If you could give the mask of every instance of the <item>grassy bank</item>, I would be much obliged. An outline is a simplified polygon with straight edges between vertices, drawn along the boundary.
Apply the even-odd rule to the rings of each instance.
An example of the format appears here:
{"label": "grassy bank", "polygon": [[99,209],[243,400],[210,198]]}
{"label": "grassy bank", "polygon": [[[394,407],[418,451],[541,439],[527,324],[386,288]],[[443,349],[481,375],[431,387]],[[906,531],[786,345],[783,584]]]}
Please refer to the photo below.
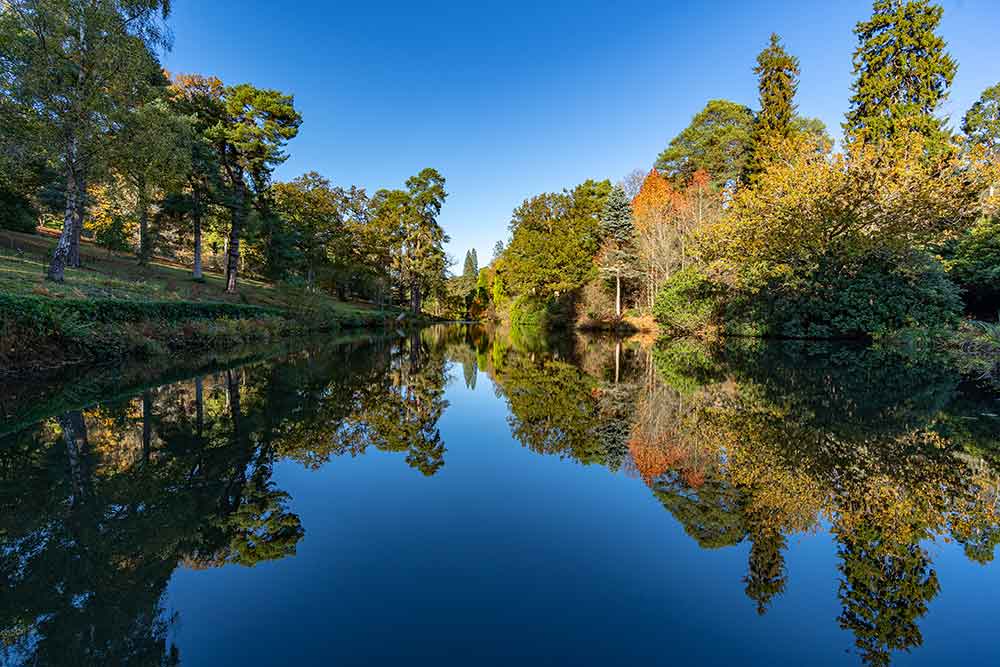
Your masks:
{"label": "grassy bank", "polygon": [[339,301],[323,294],[246,280],[237,294],[226,294],[222,275],[206,273],[204,282],[192,280],[189,270],[160,259],[140,267],[133,257],[117,256],[85,243],[81,249],[83,268],[68,270],[65,283],[57,284],[45,280],[45,269],[55,239],[48,236],[0,232],[0,375],[20,375],[54,371],[82,363],[98,363],[132,357],[147,358],[251,344],[266,344],[310,333],[380,327],[396,318],[400,310],[378,310],[368,304]]}

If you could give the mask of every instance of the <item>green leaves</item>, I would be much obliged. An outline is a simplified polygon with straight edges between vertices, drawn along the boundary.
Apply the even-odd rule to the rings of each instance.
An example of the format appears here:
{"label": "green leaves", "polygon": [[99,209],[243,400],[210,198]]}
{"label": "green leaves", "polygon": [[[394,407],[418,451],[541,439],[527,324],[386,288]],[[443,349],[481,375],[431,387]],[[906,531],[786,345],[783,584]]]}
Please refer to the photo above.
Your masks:
{"label": "green leaves", "polygon": [[711,175],[714,184],[720,187],[735,181],[743,171],[754,128],[754,114],[748,107],[726,100],[712,100],[692,120],[689,126],[682,131],[658,157],[655,166],[669,177],[681,181],[687,181],[697,170],[705,170]]}
{"label": "green leaves", "polygon": [[935,33],[943,14],[942,8],[925,0],[874,0],[872,18],[858,23],[855,29],[859,42],[854,58],[855,81],[845,130],[852,138],[870,141],[890,140],[900,131],[916,131],[933,141],[944,141],[949,137],[942,120],[935,115],[947,95],[958,66],[945,50],[946,42]]}

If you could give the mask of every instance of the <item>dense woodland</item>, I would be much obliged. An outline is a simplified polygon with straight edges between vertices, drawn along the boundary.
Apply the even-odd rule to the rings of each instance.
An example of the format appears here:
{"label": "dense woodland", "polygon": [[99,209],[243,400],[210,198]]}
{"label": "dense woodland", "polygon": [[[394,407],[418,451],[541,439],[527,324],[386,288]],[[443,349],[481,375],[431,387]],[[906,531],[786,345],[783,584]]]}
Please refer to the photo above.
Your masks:
{"label": "dense woodland", "polygon": [[378,302],[404,304],[419,312],[424,298],[442,292],[448,261],[442,248],[448,238],[436,220],[447,195],[443,176],[429,168],[407,180],[403,188],[367,193],[364,188],[335,186],[316,172],[286,182],[275,182],[274,170],[288,158],[287,147],[304,121],[291,94],[198,74],[168,74],[157,58],[170,44],[168,0],[3,0],[0,9],[0,227],[33,233],[39,221],[62,230],[47,271],[51,281],[64,282],[66,267],[80,266],[80,239],[89,239],[111,252],[133,252],[138,263],[147,263],[155,255],[190,264],[193,280],[202,280],[204,268],[226,273],[226,292],[237,292],[241,275]]}

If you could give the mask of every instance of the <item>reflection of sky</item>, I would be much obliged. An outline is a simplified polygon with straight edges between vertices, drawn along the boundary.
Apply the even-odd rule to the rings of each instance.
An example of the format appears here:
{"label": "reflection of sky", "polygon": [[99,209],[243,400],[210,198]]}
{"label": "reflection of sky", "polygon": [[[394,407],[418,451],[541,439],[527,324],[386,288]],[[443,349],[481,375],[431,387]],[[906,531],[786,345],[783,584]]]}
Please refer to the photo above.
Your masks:
{"label": "reflection of sky", "polygon": [[[290,509],[300,515],[306,532],[295,557],[247,569],[235,566],[205,571],[177,570],[168,591],[167,608],[180,614],[173,635],[185,664],[366,664],[368,657],[413,657],[462,664],[505,664],[514,657],[547,664],[621,664],[621,660],[644,658],[656,664],[855,664],[852,635],[838,627],[836,546],[825,530],[788,539],[788,587],[763,618],[743,592],[748,546],[703,551],[639,480],[598,467],[536,454],[510,439],[506,403],[495,397],[492,382],[481,372],[474,392],[466,388],[460,366],[452,366],[446,398],[450,404],[439,424],[448,451],[440,473],[426,479],[395,454],[370,449],[363,457],[336,459],[316,473],[290,462],[276,466],[275,484],[292,495]],[[937,543],[929,548],[943,588],[920,623],[926,646],[896,658],[898,664],[946,664],[956,659],[991,664],[996,656],[993,604],[1000,589],[1000,568],[970,564],[958,546]]]}

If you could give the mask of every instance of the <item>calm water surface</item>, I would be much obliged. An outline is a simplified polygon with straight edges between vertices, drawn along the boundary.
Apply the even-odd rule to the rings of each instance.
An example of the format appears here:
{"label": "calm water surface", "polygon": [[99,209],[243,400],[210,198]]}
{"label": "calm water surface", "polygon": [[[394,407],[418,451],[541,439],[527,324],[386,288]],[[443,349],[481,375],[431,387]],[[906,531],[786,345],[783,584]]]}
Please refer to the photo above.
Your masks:
{"label": "calm water surface", "polygon": [[43,386],[8,385],[0,390],[0,657],[4,664],[173,665],[416,664],[846,664],[1000,664],[996,624],[1000,569],[993,561],[1000,536],[1000,405],[997,393],[961,377],[940,359],[915,362],[880,350],[810,345],[650,346],[639,342],[502,334],[452,326],[401,337],[322,342],[254,361],[190,360],[173,368],[97,370]]}

